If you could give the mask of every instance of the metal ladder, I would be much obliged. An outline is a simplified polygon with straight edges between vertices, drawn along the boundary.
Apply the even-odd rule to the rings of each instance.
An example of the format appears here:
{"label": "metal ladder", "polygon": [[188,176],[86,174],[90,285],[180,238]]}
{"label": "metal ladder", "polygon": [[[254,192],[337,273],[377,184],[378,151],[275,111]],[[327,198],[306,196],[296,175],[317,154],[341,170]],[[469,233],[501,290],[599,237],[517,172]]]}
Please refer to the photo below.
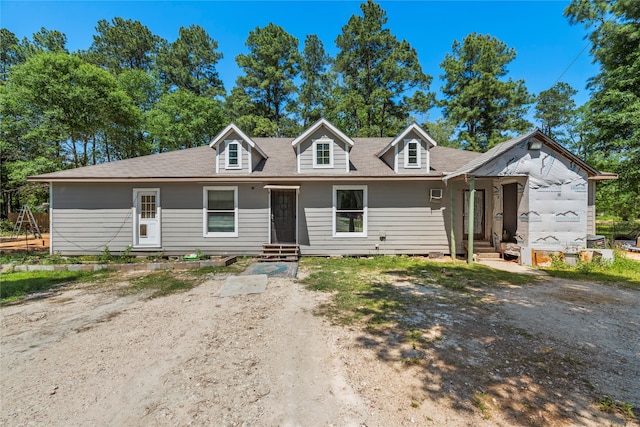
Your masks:
{"label": "metal ladder", "polygon": [[40,231],[36,221],[28,205],[24,205],[21,209],[19,214],[18,219],[14,228],[11,238],[18,238],[22,230],[23,223],[25,222],[25,216],[28,223],[29,227],[33,234],[35,238],[42,238],[42,235]]}

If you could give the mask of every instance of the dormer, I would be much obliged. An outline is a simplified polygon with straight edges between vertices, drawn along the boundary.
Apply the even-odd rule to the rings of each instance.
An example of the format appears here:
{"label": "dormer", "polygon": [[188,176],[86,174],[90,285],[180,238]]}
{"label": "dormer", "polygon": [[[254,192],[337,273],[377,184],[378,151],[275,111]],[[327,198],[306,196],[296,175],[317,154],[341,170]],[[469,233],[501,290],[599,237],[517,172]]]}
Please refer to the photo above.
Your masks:
{"label": "dormer", "polygon": [[321,119],[310,127],[298,137],[292,141],[292,146],[296,152],[297,168],[297,173],[318,174],[326,174],[349,173],[350,167],[349,153],[355,142],[325,119]]}
{"label": "dormer", "polygon": [[267,159],[267,155],[262,151],[258,145],[234,124],[232,123],[210,141],[210,147],[216,150],[216,174],[228,174],[251,173],[262,160]]}
{"label": "dormer", "polygon": [[430,172],[430,148],[438,144],[418,125],[414,123],[409,126],[392,141],[377,155],[382,160],[398,174],[426,174]]}

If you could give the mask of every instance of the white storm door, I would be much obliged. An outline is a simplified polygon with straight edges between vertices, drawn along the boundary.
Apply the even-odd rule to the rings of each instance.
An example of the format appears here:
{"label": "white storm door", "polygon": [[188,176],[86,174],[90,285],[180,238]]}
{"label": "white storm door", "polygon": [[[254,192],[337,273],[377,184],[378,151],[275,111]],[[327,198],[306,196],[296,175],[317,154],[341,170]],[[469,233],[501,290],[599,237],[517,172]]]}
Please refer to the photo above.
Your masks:
{"label": "white storm door", "polygon": [[160,206],[159,189],[136,189],[134,192],[134,206],[135,210],[134,223],[134,246],[141,246],[160,247]]}

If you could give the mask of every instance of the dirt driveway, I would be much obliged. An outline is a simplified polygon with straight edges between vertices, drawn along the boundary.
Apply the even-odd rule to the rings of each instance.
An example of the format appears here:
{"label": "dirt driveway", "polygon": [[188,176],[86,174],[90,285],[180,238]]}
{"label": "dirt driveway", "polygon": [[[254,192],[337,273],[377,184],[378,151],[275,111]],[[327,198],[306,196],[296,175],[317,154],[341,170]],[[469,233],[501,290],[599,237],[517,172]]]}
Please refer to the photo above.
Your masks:
{"label": "dirt driveway", "polygon": [[417,352],[393,333],[380,334],[358,328],[335,326],[312,312],[331,295],[308,291],[291,279],[270,278],[266,293],[219,298],[224,276],[215,276],[188,292],[150,300],[141,295],[119,297],[116,290],[127,283],[122,275],[123,282],[103,289],[87,284],[64,289],[48,297],[1,309],[0,426],[44,425],[67,426],[106,425],[142,426],[225,425],[337,426],[448,425],[637,425],[618,414],[601,412],[593,403],[593,396],[600,392],[639,406],[640,350],[640,293],[597,285],[550,280],[529,287],[493,288],[468,298],[483,298],[481,309],[445,289],[431,288],[398,279],[394,285],[402,292],[418,292],[435,297],[417,313],[410,314],[418,329],[433,336],[431,351]]}

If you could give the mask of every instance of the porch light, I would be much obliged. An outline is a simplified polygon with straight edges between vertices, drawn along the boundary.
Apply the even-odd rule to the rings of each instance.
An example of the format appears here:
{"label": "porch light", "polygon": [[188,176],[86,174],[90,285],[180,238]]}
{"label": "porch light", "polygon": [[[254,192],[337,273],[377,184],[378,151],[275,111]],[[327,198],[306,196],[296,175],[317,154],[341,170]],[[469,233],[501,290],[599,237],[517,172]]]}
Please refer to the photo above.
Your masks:
{"label": "porch light", "polygon": [[534,139],[531,139],[528,143],[528,149],[531,150],[540,150],[542,147],[542,142],[538,140]]}

